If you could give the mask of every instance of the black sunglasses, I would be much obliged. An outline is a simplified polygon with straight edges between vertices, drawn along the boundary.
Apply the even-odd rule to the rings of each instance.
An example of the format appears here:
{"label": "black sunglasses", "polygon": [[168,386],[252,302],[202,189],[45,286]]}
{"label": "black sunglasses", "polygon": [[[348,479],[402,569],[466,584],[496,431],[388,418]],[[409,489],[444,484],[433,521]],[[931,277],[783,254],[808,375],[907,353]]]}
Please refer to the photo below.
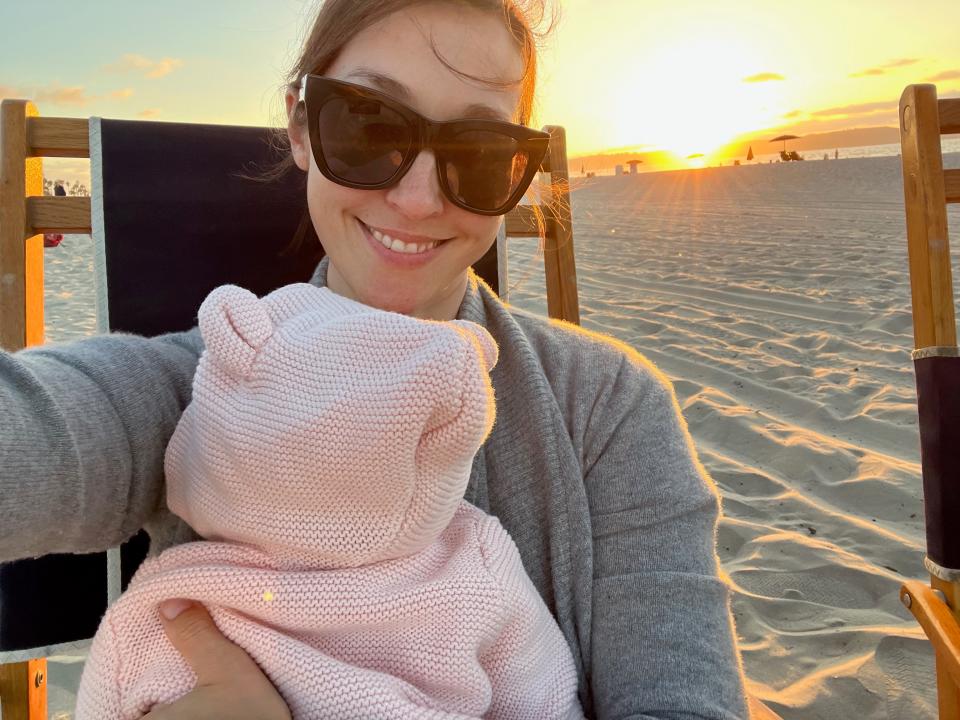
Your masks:
{"label": "black sunglasses", "polygon": [[301,80],[300,98],[305,104],[313,156],[321,173],[331,181],[346,187],[361,189],[383,189],[398,183],[423,149],[432,149],[435,155],[440,188],[445,196],[456,206],[481,215],[503,215],[517,205],[537,173],[548,147],[549,135],[524,126],[496,120],[467,119],[441,122],[432,121],[385,94],[360,85],[309,74]]}

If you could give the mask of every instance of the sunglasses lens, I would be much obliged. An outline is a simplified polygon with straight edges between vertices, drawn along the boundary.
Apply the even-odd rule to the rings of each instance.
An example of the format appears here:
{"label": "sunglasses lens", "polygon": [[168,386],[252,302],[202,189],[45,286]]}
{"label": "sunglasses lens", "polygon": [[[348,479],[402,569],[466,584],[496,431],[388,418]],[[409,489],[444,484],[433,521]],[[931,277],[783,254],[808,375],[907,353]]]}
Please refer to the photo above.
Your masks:
{"label": "sunglasses lens", "polygon": [[330,97],[318,113],[319,137],[323,156],[330,171],[339,178],[352,183],[374,185],[386,182],[397,172],[413,142],[413,131],[405,118],[376,99],[352,95]]}
{"label": "sunglasses lens", "polygon": [[502,208],[518,189],[527,171],[529,157],[515,138],[500,133],[484,130],[472,130],[459,133],[442,146],[445,176],[451,194],[466,206],[480,210],[493,211]]}

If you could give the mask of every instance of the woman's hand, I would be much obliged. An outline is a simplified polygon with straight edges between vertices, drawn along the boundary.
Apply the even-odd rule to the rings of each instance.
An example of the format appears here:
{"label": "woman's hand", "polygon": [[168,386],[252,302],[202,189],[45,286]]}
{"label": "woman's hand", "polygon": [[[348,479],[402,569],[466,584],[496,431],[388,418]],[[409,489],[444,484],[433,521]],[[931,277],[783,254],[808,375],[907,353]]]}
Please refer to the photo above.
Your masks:
{"label": "woman's hand", "polygon": [[168,638],[197,675],[196,688],[170,705],[157,706],[142,720],[244,720],[290,720],[290,713],[282,698],[254,661],[240,648],[229,641],[221,634],[206,609],[201,605],[179,600],[170,600],[160,605],[160,616]]}

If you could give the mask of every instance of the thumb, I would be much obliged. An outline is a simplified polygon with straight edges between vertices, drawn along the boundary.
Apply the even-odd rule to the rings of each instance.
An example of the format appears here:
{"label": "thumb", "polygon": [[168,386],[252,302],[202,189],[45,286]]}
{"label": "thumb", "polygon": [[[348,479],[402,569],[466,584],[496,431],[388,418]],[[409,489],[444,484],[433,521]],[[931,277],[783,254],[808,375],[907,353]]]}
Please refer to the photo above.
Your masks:
{"label": "thumb", "polygon": [[206,609],[199,603],[178,599],[165,601],[159,605],[159,615],[166,634],[171,643],[189,665],[197,676],[197,686],[203,686],[225,684],[250,671],[261,672],[250,657],[222,634]]}

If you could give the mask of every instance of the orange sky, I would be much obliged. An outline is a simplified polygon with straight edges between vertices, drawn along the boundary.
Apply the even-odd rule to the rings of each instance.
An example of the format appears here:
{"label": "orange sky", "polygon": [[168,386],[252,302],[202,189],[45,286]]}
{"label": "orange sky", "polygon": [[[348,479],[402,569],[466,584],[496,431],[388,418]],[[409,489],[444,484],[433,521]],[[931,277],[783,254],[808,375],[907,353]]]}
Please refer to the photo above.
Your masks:
{"label": "orange sky", "polygon": [[897,126],[897,103],[904,85],[934,80],[943,94],[960,94],[960,3],[955,0],[923,0],[919,4],[893,0],[805,0],[801,2],[742,0],[707,2],[648,0],[566,0],[562,22],[546,54],[541,117],[566,125],[573,155],[608,148],[634,146],[669,150],[679,155],[711,153],[741,134],[784,127],[799,135],[851,127]]}
{"label": "orange sky", "polygon": [[[805,0],[799,3],[776,0],[562,0],[562,22],[544,47],[537,124],[565,125],[570,157],[616,148],[668,151],[679,157],[701,152],[712,162],[719,148],[745,133],[767,138],[784,130],[800,135],[844,128],[896,124],[896,103],[905,84],[935,80],[942,94],[960,94],[959,0]],[[312,0],[171,0],[155,3],[102,0],[90,4],[66,0],[2,0],[0,10],[0,96],[32,97],[45,115],[111,117],[260,125],[277,123],[281,118],[279,84],[316,5]],[[15,28],[45,27],[42,46],[34,35]]]}

